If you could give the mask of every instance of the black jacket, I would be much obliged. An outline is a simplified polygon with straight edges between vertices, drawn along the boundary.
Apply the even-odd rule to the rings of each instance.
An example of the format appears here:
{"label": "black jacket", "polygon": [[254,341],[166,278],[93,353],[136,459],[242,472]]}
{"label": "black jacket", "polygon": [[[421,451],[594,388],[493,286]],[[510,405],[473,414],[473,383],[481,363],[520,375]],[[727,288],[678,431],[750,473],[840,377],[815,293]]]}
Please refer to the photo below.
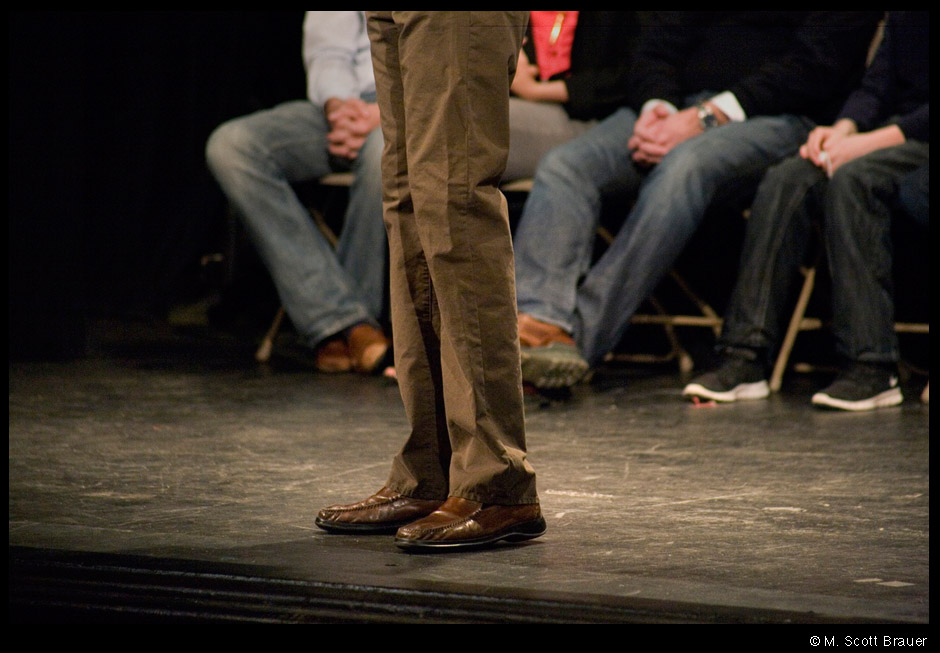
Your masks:
{"label": "black jacket", "polygon": [[907,139],[929,142],[929,11],[893,11],[888,13],[884,36],[879,48],[858,89],[852,93],[846,102],[839,117],[852,118],[861,131],[868,131],[890,121],[898,125]]}
{"label": "black jacket", "polygon": [[703,91],[734,93],[747,116],[790,114],[803,115],[819,123],[830,124],[850,92],[858,86],[865,68],[866,56],[877,26],[885,13],[872,11],[821,12],[803,11],[682,11],[678,12],[653,12],[644,30],[632,74],[632,106],[639,111],[645,101],[654,98],[666,99],[681,109],[690,95]]}

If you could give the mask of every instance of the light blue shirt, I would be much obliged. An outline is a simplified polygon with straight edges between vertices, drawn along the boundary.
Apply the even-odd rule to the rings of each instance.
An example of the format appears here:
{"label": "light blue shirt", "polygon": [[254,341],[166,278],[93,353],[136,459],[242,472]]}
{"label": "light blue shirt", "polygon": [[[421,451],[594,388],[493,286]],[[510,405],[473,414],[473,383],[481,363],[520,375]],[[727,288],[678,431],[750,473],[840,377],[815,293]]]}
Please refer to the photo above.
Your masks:
{"label": "light blue shirt", "polygon": [[343,99],[354,97],[374,101],[375,86],[370,47],[364,11],[307,11],[303,22],[303,60],[307,76],[307,97],[313,103],[322,107],[331,96]]}

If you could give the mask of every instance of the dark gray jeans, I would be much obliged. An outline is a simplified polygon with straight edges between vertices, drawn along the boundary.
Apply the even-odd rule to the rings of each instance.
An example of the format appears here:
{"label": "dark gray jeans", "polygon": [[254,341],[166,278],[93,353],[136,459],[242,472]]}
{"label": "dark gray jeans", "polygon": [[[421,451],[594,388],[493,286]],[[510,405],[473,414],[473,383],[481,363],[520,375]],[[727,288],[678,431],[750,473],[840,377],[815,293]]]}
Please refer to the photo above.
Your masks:
{"label": "dark gray jeans", "polygon": [[820,223],[832,284],[833,331],[838,353],[848,360],[866,362],[897,362],[899,354],[894,326],[892,216],[901,179],[929,161],[929,144],[913,141],[873,152],[841,166],[830,180],[820,168],[796,155],[769,169],[760,185],[752,207],[734,291],[726,311],[719,347],[738,346],[763,349],[771,359],[780,343],[799,275],[799,266],[805,263],[812,243],[813,221]]}

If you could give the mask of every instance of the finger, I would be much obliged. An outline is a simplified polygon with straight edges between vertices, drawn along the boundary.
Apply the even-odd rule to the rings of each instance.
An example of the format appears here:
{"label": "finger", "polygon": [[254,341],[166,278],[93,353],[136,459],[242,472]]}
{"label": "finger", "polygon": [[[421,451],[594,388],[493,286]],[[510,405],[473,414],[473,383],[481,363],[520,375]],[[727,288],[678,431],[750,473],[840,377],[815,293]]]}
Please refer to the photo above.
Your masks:
{"label": "finger", "polygon": [[828,152],[824,150],[819,154],[820,165],[825,171],[828,177],[832,178],[833,170],[833,164],[832,159]]}
{"label": "finger", "polygon": [[645,141],[639,145],[638,149],[648,156],[659,159],[669,151],[668,147],[659,143],[651,141]]}

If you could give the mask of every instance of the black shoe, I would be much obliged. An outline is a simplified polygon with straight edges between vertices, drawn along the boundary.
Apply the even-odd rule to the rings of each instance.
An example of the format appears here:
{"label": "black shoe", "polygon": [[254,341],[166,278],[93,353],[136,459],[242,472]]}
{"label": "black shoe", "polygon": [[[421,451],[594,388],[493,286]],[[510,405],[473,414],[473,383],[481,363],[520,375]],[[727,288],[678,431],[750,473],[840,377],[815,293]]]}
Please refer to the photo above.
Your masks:
{"label": "black shoe", "polygon": [[766,398],[769,394],[769,386],[764,365],[757,360],[753,360],[740,356],[725,354],[724,359],[717,368],[701,375],[688,384],[683,391],[684,396],[702,398],[722,402],[734,402],[740,400],[753,400]]}
{"label": "black shoe", "polygon": [[903,399],[894,365],[855,363],[839,374],[833,383],[823,390],[813,395],[812,404],[817,406],[848,411],[867,411],[901,404]]}

